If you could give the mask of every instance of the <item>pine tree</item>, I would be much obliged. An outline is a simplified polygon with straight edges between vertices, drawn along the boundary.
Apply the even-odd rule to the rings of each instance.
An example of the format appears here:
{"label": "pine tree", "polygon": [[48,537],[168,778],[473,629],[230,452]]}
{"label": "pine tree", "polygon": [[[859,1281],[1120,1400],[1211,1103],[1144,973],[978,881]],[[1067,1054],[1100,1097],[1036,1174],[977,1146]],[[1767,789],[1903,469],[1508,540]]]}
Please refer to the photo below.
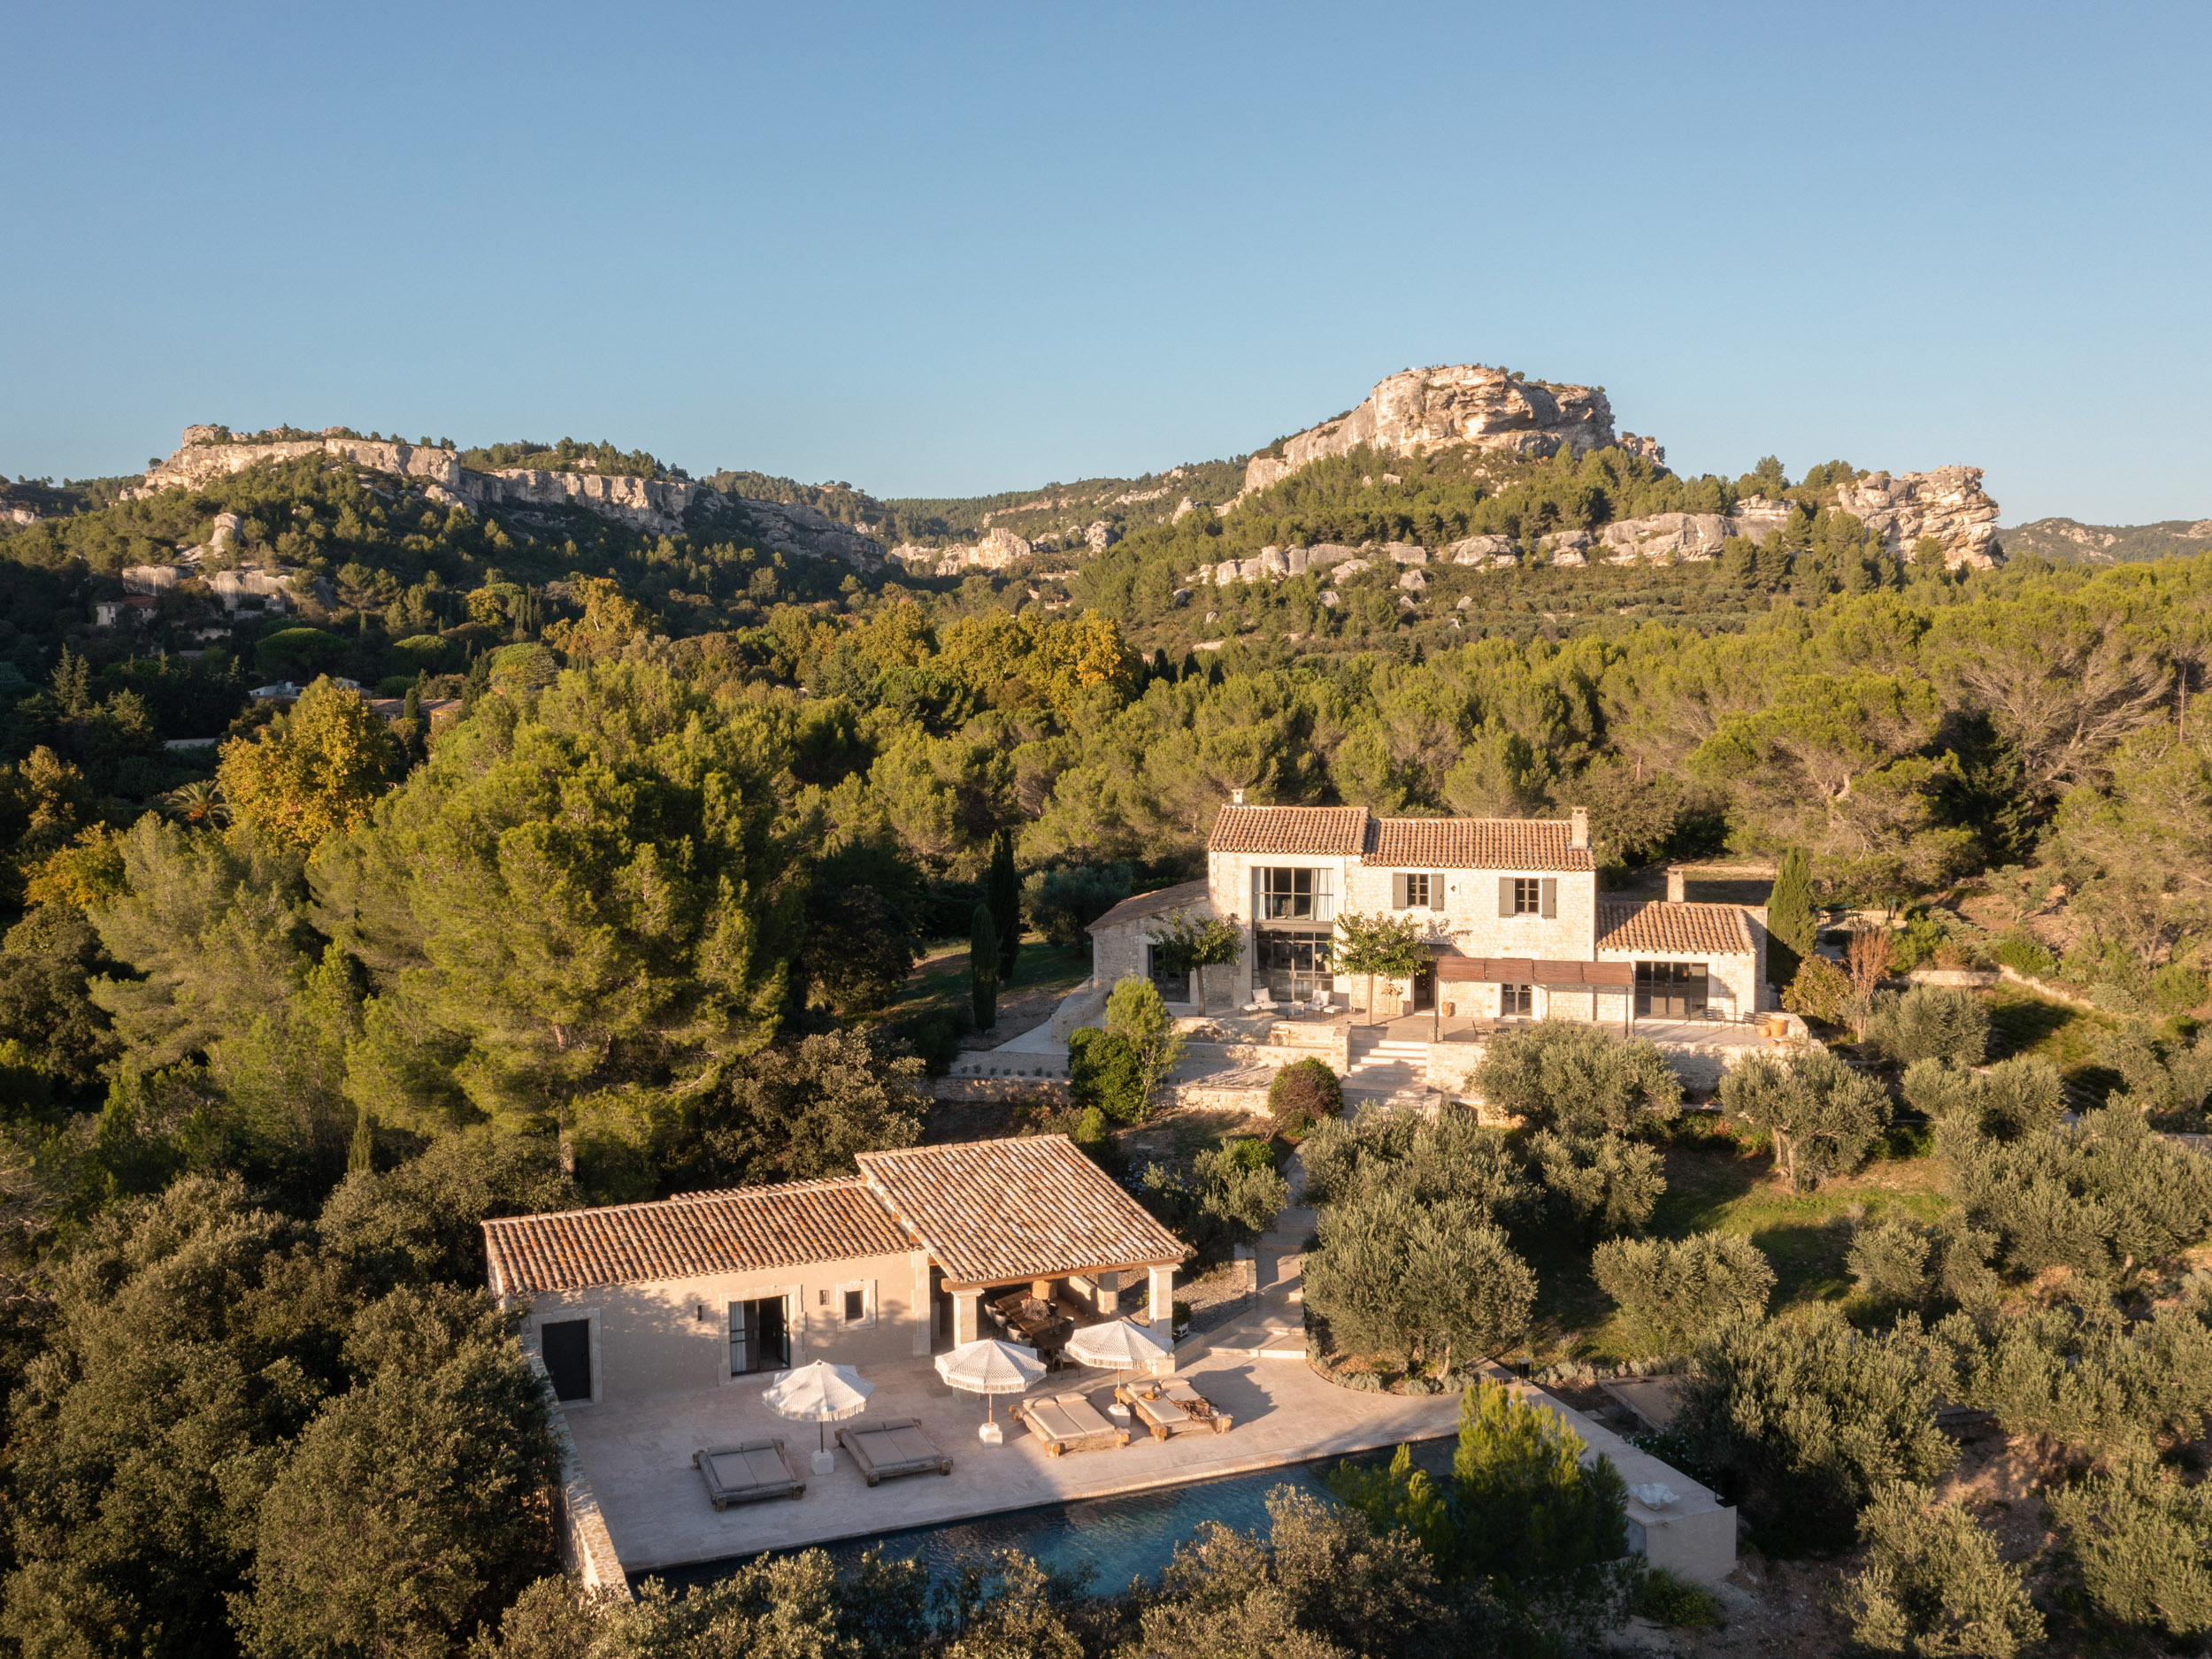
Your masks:
{"label": "pine tree", "polygon": [[999,944],[989,903],[979,902],[972,915],[971,938],[971,976],[974,1023],[977,1030],[987,1031],[995,1027],[998,979]]}
{"label": "pine tree", "polygon": [[1778,987],[1790,985],[1802,959],[1812,952],[1816,931],[1809,856],[1801,848],[1792,848],[1784,852],[1769,899],[1767,926],[1771,941],[1769,979]]}
{"label": "pine tree", "polygon": [[1021,885],[1014,857],[1011,831],[1002,828],[994,838],[987,892],[997,946],[997,980],[1002,983],[1010,982],[1021,941]]}

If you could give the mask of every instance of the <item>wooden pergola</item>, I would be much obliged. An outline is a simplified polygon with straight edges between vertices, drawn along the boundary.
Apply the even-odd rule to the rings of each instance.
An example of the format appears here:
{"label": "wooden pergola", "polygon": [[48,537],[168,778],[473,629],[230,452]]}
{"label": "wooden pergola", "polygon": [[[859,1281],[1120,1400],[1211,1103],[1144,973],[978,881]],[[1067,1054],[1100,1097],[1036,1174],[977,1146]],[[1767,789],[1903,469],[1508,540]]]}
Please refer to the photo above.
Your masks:
{"label": "wooden pergola", "polygon": [[1632,1028],[1634,976],[1632,964],[1517,958],[1481,958],[1441,955],[1435,959],[1439,991],[1435,999],[1436,1031],[1440,1034],[1441,987],[1445,983],[1522,984],[1542,986],[1548,991],[1590,991],[1593,995],[1592,1012],[1595,1012],[1595,995],[1601,992],[1619,992],[1624,999],[1624,1032]]}

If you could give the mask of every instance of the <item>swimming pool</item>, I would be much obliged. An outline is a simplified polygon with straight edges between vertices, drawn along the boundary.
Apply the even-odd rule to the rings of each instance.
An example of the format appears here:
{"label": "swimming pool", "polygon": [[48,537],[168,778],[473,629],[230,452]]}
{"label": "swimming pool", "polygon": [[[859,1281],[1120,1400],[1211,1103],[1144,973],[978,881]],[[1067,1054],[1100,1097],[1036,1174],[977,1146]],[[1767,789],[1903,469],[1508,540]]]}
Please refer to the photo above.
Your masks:
{"label": "swimming pool", "polygon": [[[880,1544],[892,1556],[918,1556],[934,1578],[950,1577],[963,1562],[1001,1549],[1018,1548],[1048,1569],[1071,1573],[1088,1569],[1094,1594],[1118,1593],[1137,1577],[1154,1577],[1168,1565],[1177,1548],[1210,1520],[1245,1532],[1265,1529],[1267,1494],[1285,1484],[1326,1497],[1319,1478],[1340,1462],[1386,1464],[1394,1452],[1378,1452],[1344,1459],[1337,1457],[1171,1487],[1038,1507],[833,1542],[822,1547],[841,1567],[855,1565],[867,1548]],[[673,1588],[715,1582],[750,1556],[632,1574],[634,1586],[656,1578]],[[1415,1444],[1415,1461],[1436,1471],[1448,1468],[1456,1436]]]}

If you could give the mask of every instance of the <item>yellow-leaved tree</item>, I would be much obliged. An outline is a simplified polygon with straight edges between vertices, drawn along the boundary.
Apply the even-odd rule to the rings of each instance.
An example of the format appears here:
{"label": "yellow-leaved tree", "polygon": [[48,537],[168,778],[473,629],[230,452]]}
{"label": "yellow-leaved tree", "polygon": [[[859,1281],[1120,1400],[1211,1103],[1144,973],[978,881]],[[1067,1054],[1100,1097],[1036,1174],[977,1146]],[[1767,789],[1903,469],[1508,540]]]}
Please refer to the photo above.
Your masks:
{"label": "yellow-leaved tree", "polygon": [[293,709],[253,735],[234,739],[224,746],[219,762],[218,780],[236,819],[256,826],[281,843],[306,850],[364,820],[389,782],[403,770],[385,720],[372,710],[361,696],[322,677],[310,685]]}
{"label": "yellow-leaved tree", "polygon": [[569,583],[572,597],[584,606],[581,618],[559,618],[545,628],[542,641],[574,663],[618,653],[634,638],[657,630],[654,618],[639,603],[623,594],[618,583],[610,578],[571,576]]}

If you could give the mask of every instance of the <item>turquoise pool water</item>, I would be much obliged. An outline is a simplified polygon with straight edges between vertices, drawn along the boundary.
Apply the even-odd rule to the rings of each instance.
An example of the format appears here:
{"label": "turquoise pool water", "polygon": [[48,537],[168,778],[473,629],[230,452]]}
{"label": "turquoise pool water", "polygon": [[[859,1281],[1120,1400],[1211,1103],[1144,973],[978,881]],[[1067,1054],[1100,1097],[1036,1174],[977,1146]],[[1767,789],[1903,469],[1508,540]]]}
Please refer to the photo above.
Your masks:
{"label": "turquoise pool water", "polygon": [[[1178,1545],[1193,1537],[1202,1524],[1214,1520],[1244,1532],[1265,1528],[1267,1495],[1286,1484],[1326,1497],[1318,1477],[1342,1459],[1329,1459],[1181,1486],[1105,1498],[1036,1507],[948,1524],[902,1530],[823,1546],[841,1566],[854,1564],[866,1549],[879,1543],[894,1556],[919,1556],[934,1577],[950,1576],[963,1561],[1004,1548],[1018,1548],[1050,1569],[1069,1572],[1088,1569],[1095,1594],[1119,1592],[1135,1577],[1154,1577],[1169,1563]],[[740,1563],[733,1559],[634,1575],[634,1583],[657,1577],[672,1587],[714,1582]],[[1448,1466],[1455,1440],[1448,1439],[1416,1445],[1416,1461],[1439,1471]],[[1349,1461],[1386,1463],[1391,1454],[1379,1452]]]}

